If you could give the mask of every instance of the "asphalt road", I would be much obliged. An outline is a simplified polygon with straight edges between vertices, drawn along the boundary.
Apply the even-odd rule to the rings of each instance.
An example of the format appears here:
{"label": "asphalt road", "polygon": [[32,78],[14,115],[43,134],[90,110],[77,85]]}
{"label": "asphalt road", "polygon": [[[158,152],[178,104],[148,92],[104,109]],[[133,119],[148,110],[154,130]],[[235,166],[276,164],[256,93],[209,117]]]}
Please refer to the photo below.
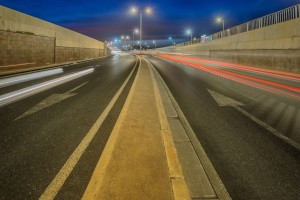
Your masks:
{"label": "asphalt road", "polygon": [[[274,87],[268,87],[269,91],[263,90],[259,87],[254,87],[199,69],[163,60],[159,58],[148,56],[148,58],[161,75],[178,103],[209,157],[232,198],[237,199],[280,199],[299,199],[300,177],[300,152],[295,148],[233,107],[235,106],[242,109],[282,134],[290,141],[299,143],[299,124],[300,106],[299,99],[295,98],[294,93],[283,90],[272,92]],[[276,82],[277,78],[267,75],[258,74],[259,77]],[[299,86],[297,82],[282,79],[282,83]],[[223,107],[216,103],[216,97],[223,102]],[[253,76],[253,73],[243,71],[244,75]],[[228,97],[239,102],[228,101]],[[223,68],[220,66],[213,66],[217,68]]]}
{"label": "asphalt road", "polygon": [[[0,108],[0,193],[0,199],[38,199],[62,167],[102,112],[133,69],[136,62],[135,56],[125,55],[119,55],[108,58],[64,67],[64,74],[57,75],[11,86],[0,89],[2,94],[52,79],[70,73],[94,67],[94,72],[53,88]],[[136,72],[135,71],[132,77],[96,135],[57,195],[55,199],[80,199],[84,191],[109,136],[115,122],[126,98]]]}

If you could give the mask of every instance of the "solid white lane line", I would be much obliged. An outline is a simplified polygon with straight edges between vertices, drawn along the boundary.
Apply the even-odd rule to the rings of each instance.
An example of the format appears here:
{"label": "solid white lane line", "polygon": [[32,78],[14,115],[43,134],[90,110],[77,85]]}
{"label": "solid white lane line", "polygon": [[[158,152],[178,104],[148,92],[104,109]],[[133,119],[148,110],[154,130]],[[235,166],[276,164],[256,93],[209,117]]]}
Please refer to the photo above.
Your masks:
{"label": "solid white lane line", "polygon": [[41,78],[49,76],[58,74],[63,72],[63,69],[61,68],[56,68],[58,69],[53,69],[49,70],[36,72],[28,74],[19,75],[17,76],[0,79],[0,88],[1,88],[8,86],[13,85],[15,84],[24,82]]}
{"label": "solid white lane line", "polygon": [[298,150],[300,150],[300,144],[299,144],[292,140],[287,137],[283,134],[272,127],[259,119],[249,113],[241,108],[237,106],[232,106],[232,107],[258,124],[276,136],[289,144]]}
{"label": "solid white lane line", "polygon": [[124,89],[132,75],[138,63],[138,61],[137,61],[135,66],[125,81],[115,95],[94,124],[80,143],[66,162],[52,181],[46,189],[39,199],[42,200],[50,200],[54,199],[58,192],[61,188],[68,177],[87,148],[99,129],[112,108],[118,99],[120,95]]}
{"label": "solid white lane line", "polygon": [[92,68],[93,69],[89,69],[78,72],[61,77],[35,85],[11,92],[0,96],[0,107],[14,102],[27,97],[54,87],[56,86],[75,79],[91,73],[95,70]]}

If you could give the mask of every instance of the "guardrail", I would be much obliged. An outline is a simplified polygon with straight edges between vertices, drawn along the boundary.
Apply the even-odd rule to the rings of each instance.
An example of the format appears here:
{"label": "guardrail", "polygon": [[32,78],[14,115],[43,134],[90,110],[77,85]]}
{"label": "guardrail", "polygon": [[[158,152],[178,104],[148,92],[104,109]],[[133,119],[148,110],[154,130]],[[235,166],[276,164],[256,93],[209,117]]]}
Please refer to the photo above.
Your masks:
{"label": "guardrail", "polygon": [[276,12],[259,18],[239,25],[231,28],[226,29],[223,31],[218,32],[210,35],[208,40],[204,39],[204,40],[197,39],[197,40],[181,43],[175,46],[183,46],[207,41],[229,36],[245,32],[252,30],[257,29],[275,24],[294,19],[299,18],[300,18],[300,4],[296,4],[298,5],[292,6],[290,7]]}

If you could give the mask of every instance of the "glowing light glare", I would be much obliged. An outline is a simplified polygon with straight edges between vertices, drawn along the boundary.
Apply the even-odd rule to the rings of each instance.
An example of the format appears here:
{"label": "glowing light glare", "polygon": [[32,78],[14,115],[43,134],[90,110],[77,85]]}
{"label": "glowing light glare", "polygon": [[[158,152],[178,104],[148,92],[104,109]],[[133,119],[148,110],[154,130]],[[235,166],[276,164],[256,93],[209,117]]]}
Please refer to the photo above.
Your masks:
{"label": "glowing light glare", "polygon": [[129,36],[126,36],[126,39],[129,39]]}
{"label": "glowing light glare", "polygon": [[189,28],[186,32],[188,35],[192,34],[191,28],[190,30]]}
{"label": "glowing light glare", "polygon": [[124,39],[124,36],[121,36],[121,39]]}
{"label": "glowing light glare", "polygon": [[132,7],[130,11],[132,12],[130,13],[135,13],[139,10],[136,9],[138,8]]}
{"label": "glowing light glare", "polygon": [[172,40],[172,37],[167,38],[170,40]]}
{"label": "glowing light glare", "polygon": [[136,29],[134,31],[136,34],[140,32],[138,31],[140,30]]}
{"label": "glowing light glare", "polygon": [[218,22],[222,22],[224,20],[220,17],[219,17],[215,20]]}
{"label": "glowing light glare", "polygon": [[152,9],[150,8],[146,8],[145,12],[148,14],[151,14],[152,13]]}

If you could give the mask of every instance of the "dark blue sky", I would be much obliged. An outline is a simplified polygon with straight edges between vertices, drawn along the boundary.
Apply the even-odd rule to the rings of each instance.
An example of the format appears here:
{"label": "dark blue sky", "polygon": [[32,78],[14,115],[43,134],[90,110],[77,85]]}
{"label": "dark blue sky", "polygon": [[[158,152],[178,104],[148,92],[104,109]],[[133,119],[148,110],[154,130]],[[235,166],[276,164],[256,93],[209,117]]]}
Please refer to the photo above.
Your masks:
{"label": "dark blue sky", "polygon": [[129,14],[129,10],[133,5],[142,9],[148,6],[154,8],[152,16],[144,16],[144,33],[145,39],[165,39],[171,36],[178,39],[186,38],[185,31],[190,26],[196,36],[213,33],[221,30],[221,25],[215,23],[214,19],[218,16],[222,16],[225,21],[225,27],[231,27],[259,17],[285,8],[300,3],[300,0],[202,0],[145,0],[141,1],[131,0],[125,0],[123,1],[117,0],[29,0],[0,0],[0,5],[16,10],[82,33],[101,40],[111,40],[116,37],[126,34],[130,35],[129,30],[139,27],[139,16]]}

